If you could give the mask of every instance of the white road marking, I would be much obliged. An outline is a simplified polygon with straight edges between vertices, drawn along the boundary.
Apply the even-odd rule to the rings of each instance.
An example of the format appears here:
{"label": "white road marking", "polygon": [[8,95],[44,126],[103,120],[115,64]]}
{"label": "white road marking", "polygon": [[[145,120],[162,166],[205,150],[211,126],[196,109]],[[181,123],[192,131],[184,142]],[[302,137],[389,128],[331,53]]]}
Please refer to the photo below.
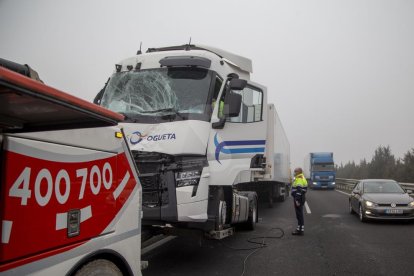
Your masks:
{"label": "white road marking", "polygon": [[8,244],[10,239],[11,231],[13,222],[12,221],[4,220],[2,222],[2,243],[4,244]]}
{"label": "white road marking", "polygon": [[350,194],[342,191],[336,190],[334,191],[341,193],[345,195],[348,195],[349,197]]}
{"label": "white road marking", "polygon": [[129,171],[127,171],[123,179],[120,184],[115,190],[113,193],[113,195],[115,199],[116,200],[119,196],[121,194],[130,178],[130,176]]}
{"label": "white road marking", "polygon": [[307,202],[306,200],[304,205],[305,205],[306,212],[309,214],[311,214],[311,211]]}

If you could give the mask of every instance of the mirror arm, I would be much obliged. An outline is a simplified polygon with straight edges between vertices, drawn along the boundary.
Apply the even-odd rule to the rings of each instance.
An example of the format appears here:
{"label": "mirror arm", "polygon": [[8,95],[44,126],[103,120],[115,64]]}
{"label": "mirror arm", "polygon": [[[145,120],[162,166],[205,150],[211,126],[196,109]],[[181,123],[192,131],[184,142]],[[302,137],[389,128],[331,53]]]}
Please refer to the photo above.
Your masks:
{"label": "mirror arm", "polygon": [[212,128],[215,129],[223,129],[225,124],[226,120],[225,118],[219,118],[221,119],[217,122],[212,123]]}

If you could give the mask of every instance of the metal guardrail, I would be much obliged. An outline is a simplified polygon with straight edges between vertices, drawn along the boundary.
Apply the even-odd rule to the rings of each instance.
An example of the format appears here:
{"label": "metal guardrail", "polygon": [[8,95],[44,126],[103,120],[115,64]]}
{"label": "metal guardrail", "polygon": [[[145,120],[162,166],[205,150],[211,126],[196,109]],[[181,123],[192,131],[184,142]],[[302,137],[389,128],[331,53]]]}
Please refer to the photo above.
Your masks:
{"label": "metal guardrail", "polygon": [[[357,179],[350,179],[336,178],[336,189],[350,193],[354,188],[356,184],[359,180]],[[398,183],[406,190],[410,190],[413,191],[409,194],[411,195],[414,195],[414,183],[400,183],[402,182]]]}

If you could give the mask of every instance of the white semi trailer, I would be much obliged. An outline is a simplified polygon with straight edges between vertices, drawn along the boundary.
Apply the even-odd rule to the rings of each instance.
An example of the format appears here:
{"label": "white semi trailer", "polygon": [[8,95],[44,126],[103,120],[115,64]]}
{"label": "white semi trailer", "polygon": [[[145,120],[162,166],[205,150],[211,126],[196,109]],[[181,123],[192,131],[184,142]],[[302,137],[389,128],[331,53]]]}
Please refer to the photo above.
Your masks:
{"label": "white semi trailer", "polygon": [[274,106],[268,103],[266,87],[251,81],[252,60],[212,47],[196,45],[184,45],[164,48],[149,48],[145,54],[140,53],[116,64],[116,70],[93,102],[127,116],[123,126],[139,170],[143,191],[143,225],[159,225],[170,224],[176,227],[201,229],[215,238],[222,238],[232,234],[232,225],[241,223],[252,229],[258,220],[258,195],[270,199],[285,198],[287,194],[285,188],[290,178],[289,144]]}

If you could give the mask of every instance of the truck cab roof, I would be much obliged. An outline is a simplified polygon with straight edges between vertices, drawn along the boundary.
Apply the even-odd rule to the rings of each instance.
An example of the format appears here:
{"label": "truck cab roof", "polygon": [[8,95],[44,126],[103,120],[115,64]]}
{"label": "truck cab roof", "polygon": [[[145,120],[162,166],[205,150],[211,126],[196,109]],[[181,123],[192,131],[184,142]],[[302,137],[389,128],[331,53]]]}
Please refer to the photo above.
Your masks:
{"label": "truck cab roof", "polygon": [[155,48],[149,48],[143,55],[139,52],[136,56],[125,59],[116,65],[116,71],[127,71],[141,69],[159,68],[161,60],[168,57],[198,57],[205,58],[212,62],[208,69],[210,69],[220,73],[236,73],[241,78],[248,80],[250,79],[250,75],[253,71],[251,60],[242,56],[214,47],[203,45],[190,45],[185,45]]}

